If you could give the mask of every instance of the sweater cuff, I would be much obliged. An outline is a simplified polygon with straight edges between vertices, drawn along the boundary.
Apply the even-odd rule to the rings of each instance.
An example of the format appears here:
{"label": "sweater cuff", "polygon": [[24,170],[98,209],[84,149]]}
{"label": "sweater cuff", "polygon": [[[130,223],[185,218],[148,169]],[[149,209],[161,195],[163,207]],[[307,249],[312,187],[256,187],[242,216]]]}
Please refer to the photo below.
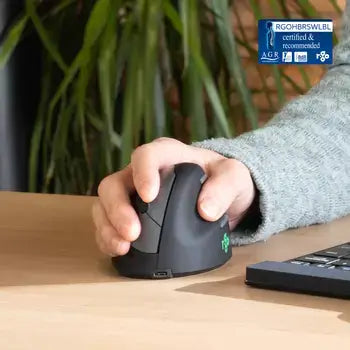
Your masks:
{"label": "sweater cuff", "polygon": [[[244,245],[253,243],[259,241],[266,241],[270,236],[287,228],[280,225],[281,221],[278,219],[275,208],[276,208],[274,197],[278,194],[273,182],[264,169],[269,162],[264,154],[264,164],[258,151],[259,147],[253,146],[246,142],[245,137],[249,137],[249,134],[233,139],[217,138],[193,143],[192,146],[206,149],[214,151],[228,158],[233,158],[243,163],[250,171],[251,175],[259,194],[259,207],[261,218],[253,218],[255,224],[249,225],[249,222],[245,221],[244,225],[238,225],[231,234],[231,241],[233,245]],[[259,220],[260,224],[256,225],[256,220]],[[271,154],[271,161],[273,158],[273,154]]]}

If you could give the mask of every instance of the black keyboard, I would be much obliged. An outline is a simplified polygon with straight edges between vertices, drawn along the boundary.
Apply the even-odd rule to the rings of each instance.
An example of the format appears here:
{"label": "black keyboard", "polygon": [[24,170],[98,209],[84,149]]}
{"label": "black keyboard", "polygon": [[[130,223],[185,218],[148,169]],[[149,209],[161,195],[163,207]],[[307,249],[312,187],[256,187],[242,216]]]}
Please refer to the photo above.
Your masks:
{"label": "black keyboard", "polygon": [[267,261],[248,266],[246,270],[246,284],[257,287],[289,291],[343,298],[350,298],[350,242],[344,244],[305,255],[285,262]]}

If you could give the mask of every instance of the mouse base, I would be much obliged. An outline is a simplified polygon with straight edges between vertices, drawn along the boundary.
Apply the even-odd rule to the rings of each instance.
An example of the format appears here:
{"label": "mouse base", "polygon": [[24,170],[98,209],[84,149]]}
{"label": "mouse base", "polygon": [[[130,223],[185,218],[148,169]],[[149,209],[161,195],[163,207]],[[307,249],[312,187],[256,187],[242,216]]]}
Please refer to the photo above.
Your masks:
{"label": "mouse base", "polygon": [[133,276],[127,276],[129,277],[141,279],[165,279],[183,277],[199,274],[211,271],[212,270],[216,269],[226,264],[226,261],[225,263],[209,268],[201,270],[187,272],[181,273],[175,273],[173,274],[171,270],[166,270],[154,272],[151,277]]}
{"label": "mouse base", "polygon": [[[137,256],[143,260],[143,264],[136,264],[139,268],[141,267],[142,271],[135,269],[130,268],[132,265],[130,261],[127,256],[116,257],[112,258],[112,263],[120,275],[131,278],[138,279],[167,279],[180,277],[184,277],[188,276],[207,272],[218,268],[226,264],[228,260],[223,262],[223,263],[209,268],[193,271],[188,271],[180,273],[173,273],[171,269],[157,269],[156,266],[157,258],[158,254],[143,254],[138,252]],[[134,255],[135,251],[130,254]]]}

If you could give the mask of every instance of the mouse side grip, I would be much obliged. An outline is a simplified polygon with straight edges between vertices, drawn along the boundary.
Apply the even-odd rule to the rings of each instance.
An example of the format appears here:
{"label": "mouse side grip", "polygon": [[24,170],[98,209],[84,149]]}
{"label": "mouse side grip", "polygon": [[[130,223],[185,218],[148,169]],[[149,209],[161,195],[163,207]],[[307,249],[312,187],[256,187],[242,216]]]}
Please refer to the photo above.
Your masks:
{"label": "mouse side grip", "polygon": [[150,203],[144,203],[136,192],[133,202],[136,210],[138,214],[141,225],[141,232],[139,238],[132,243],[132,247],[141,252],[148,253],[157,253],[159,248],[159,244],[161,233],[161,228],[163,223],[165,211],[175,178],[175,174],[173,170],[166,173],[161,173],[161,185],[156,199]]}
{"label": "mouse side grip", "polygon": [[197,210],[197,201],[202,186],[201,179],[204,174],[203,170],[198,165],[183,163],[175,166],[175,181],[169,201],[163,223],[158,262],[158,269],[172,269],[173,274],[185,274],[193,272],[207,270],[223,264],[231,257],[231,246],[227,249],[223,249],[223,242],[227,243],[229,228],[227,222],[221,226],[222,218],[215,222],[209,222],[201,218]]}

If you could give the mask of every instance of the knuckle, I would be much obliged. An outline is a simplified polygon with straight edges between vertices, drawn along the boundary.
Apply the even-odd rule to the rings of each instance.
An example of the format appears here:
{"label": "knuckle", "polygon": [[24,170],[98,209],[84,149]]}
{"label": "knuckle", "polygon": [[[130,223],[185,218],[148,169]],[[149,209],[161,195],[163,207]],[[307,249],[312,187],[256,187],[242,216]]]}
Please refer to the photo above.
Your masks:
{"label": "knuckle", "polygon": [[224,163],[226,169],[233,172],[239,170],[240,166],[241,163],[235,159],[227,159],[227,158],[220,161]]}
{"label": "knuckle", "polygon": [[135,149],[132,153],[131,155],[131,159],[132,163],[137,157],[143,157],[149,153],[153,147],[152,144],[148,143],[146,144],[140,145],[137,147]]}
{"label": "knuckle", "polygon": [[125,255],[128,251],[130,246],[129,243],[126,242],[122,240],[118,239],[114,239],[112,242],[112,250],[116,253],[114,254],[121,255]]}
{"label": "knuckle", "polygon": [[110,188],[114,186],[118,181],[123,181],[123,177],[122,177],[125,170],[122,170],[107,176],[101,180],[100,184],[98,185],[97,192],[100,197],[103,196],[104,193],[110,190]]}
{"label": "knuckle", "polygon": [[118,218],[119,216],[118,214],[120,211],[121,206],[120,205],[118,202],[115,202],[109,206],[106,210],[106,213],[107,217],[113,225],[116,222],[118,222]]}
{"label": "knuckle", "polygon": [[127,235],[130,230],[129,228],[131,225],[132,221],[130,217],[130,213],[132,208],[130,204],[128,203],[122,204],[115,202],[107,211],[107,216],[110,222],[113,226],[114,227],[108,226],[114,231],[112,232],[117,232],[118,234]]}
{"label": "knuckle", "polygon": [[95,239],[96,243],[100,250],[103,250],[104,246],[104,241],[102,240],[101,233],[99,230],[96,230],[95,233]]}
{"label": "knuckle", "polygon": [[101,252],[106,253],[106,249],[103,243],[100,241],[96,239],[96,244],[98,248]]}
{"label": "knuckle", "polygon": [[98,200],[95,200],[93,204],[91,209],[92,217],[95,225],[96,227],[97,222],[97,218],[99,210],[100,204]]}
{"label": "knuckle", "polygon": [[101,180],[100,184],[98,186],[97,192],[100,197],[104,192],[110,185],[111,181],[111,177],[110,175]]}
{"label": "knuckle", "polygon": [[170,142],[174,141],[174,139],[167,137],[159,137],[152,141],[153,143],[162,142]]}
{"label": "knuckle", "polygon": [[121,255],[125,255],[128,251],[128,247],[124,246],[123,247],[119,247],[118,250],[118,254]]}
{"label": "knuckle", "polygon": [[111,244],[111,240],[104,237],[103,236],[102,231],[98,230],[96,230],[95,233],[95,239],[98,249],[103,253],[107,255],[111,255],[112,249]]}
{"label": "knuckle", "polygon": [[156,144],[163,144],[164,146],[165,142],[167,145],[173,146],[178,145],[176,146],[183,145],[185,144],[176,139],[167,137],[160,137],[152,141],[152,144],[158,145]]}
{"label": "knuckle", "polygon": [[101,236],[99,230],[96,229],[95,231],[95,235],[93,236],[95,236],[95,240],[98,246],[100,246],[101,242]]}
{"label": "knuckle", "polygon": [[114,235],[114,230],[109,226],[106,225],[102,227],[100,231],[100,236],[105,243],[111,240]]}
{"label": "knuckle", "polygon": [[114,255],[112,253],[112,249],[109,244],[104,243],[100,243],[99,248],[103,253],[109,256],[110,256]]}

